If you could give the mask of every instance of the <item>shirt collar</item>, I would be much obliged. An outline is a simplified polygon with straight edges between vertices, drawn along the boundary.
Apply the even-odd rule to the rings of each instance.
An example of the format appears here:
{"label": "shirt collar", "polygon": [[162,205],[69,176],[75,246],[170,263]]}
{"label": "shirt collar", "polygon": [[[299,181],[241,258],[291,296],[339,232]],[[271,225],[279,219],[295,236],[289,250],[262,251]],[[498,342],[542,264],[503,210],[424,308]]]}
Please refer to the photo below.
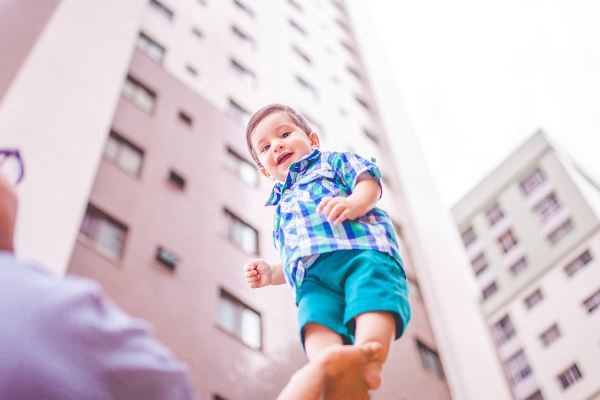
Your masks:
{"label": "shirt collar", "polygon": [[320,158],[321,152],[317,148],[292,164],[290,166],[286,180],[284,183],[276,182],[268,199],[265,206],[274,206],[278,204],[281,198],[281,195],[285,189],[291,185],[296,179],[298,175],[308,169],[314,162]]}

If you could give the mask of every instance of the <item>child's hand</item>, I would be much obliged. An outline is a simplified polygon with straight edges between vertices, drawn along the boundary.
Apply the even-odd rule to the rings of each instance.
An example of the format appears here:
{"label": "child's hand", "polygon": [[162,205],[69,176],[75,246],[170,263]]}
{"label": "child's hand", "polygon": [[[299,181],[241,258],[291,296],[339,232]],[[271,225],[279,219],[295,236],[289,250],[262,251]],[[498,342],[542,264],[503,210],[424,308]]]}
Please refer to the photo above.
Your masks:
{"label": "child's hand", "polygon": [[272,278],[273,269],[271,265],[265,260],[261,259],[252,260],[243,267],[244,271],[247,282],[251,288],[258,288],[266,286],[271,284]]}
{"label": "child's hand", "polygon": [[353,220],[365,214],[363,208],[358,206],[348,197],[324,197],[317,207],[317,212],[323,212],[329,222],[334,224],[338,224],[346,220]]}

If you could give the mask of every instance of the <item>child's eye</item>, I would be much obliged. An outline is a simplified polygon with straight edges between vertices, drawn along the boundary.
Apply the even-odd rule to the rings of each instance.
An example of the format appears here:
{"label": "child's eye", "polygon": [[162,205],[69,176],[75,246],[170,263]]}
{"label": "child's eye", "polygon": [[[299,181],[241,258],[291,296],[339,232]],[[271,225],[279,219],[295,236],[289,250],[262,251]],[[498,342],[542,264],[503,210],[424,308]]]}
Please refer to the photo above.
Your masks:
{"label": "child's eye", "polygon": [[261,153],[267,151],[270,147],[270,145],[266,144],[268,145],[265,145],[260,149]]}
{"label": "child's eye", "polygon": [[285,138],[291,134],[291,132],[285,132],[280,136],[283,138]]}

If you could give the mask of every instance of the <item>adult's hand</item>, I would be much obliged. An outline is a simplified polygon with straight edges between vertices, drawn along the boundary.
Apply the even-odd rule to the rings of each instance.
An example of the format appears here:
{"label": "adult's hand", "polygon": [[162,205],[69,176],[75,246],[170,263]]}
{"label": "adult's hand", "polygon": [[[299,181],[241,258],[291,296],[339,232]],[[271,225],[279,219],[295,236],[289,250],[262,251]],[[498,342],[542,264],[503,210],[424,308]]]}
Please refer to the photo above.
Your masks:
{"label": "adult's hand", "polygon": [[17,197],[13,186],[8,181],[6,178],[0,175],[0,251],[5,251],[14,252],[14,245],[13,241],[18,205]]}

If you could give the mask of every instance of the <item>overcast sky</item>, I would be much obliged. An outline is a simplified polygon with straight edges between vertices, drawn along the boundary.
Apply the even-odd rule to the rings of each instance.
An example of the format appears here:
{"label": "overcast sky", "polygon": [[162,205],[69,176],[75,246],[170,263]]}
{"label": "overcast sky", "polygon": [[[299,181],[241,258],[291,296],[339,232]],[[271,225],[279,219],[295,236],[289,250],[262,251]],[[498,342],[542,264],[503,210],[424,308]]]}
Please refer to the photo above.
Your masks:
{"label": "overcast sky", "polygon": [[451,206],[540,127],[591,175],[600,179],[600,1],[592,0],[417,0],[368,0],[371,21],[382,39],[382,46],[394,72],[415,131],[421,143],[434,178],[442,195],[444,204]]}

